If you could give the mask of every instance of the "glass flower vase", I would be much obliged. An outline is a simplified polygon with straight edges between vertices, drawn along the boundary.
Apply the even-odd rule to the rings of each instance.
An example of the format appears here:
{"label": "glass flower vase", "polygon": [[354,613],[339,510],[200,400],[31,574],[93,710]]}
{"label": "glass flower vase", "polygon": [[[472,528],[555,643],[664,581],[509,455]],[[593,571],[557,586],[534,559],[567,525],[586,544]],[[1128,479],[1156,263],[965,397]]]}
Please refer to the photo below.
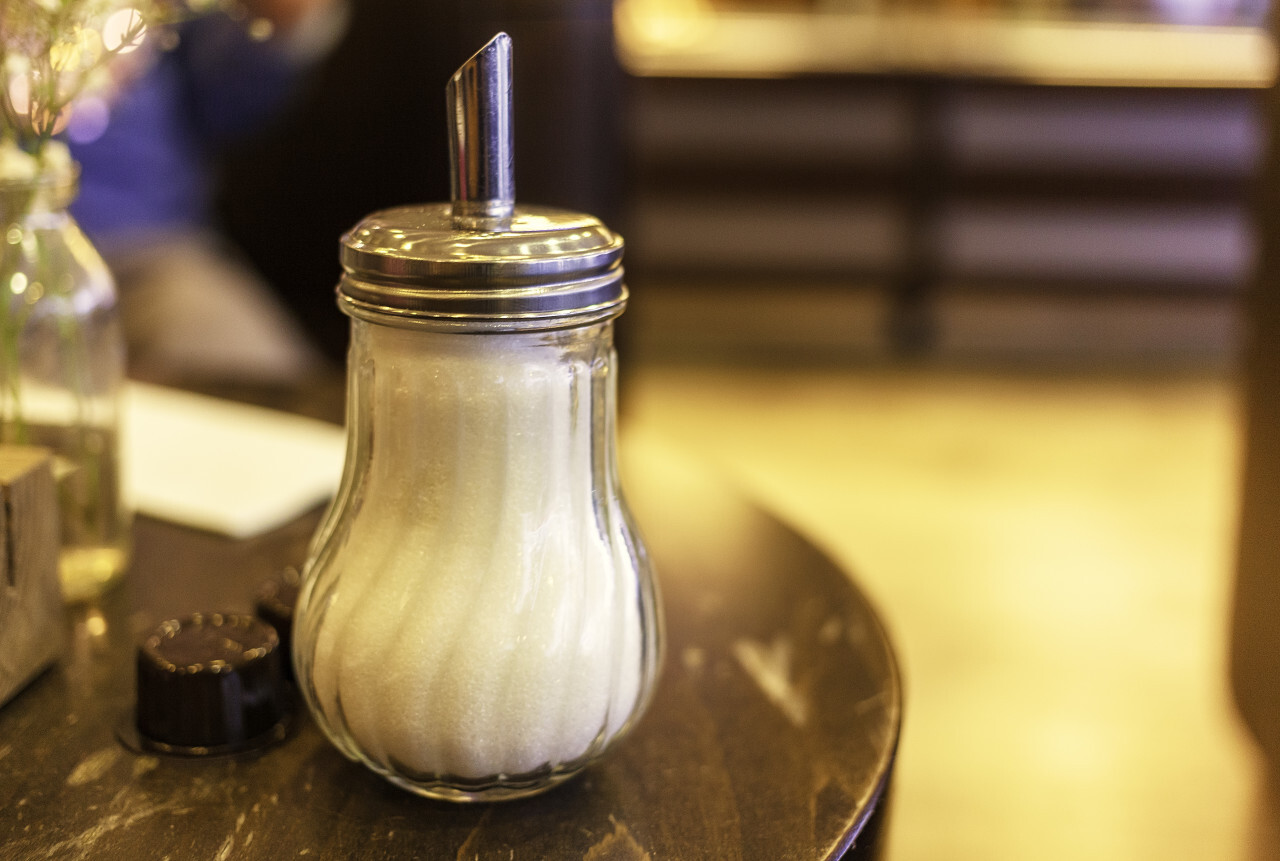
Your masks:
{"label": "glass flower vase", "polygon": [[70,162],[44,166],[28,178],[0,180],[0,443],[44,446],[54,453],[62,536],[60,571],[64,596],[69,602],[96,597],[119,580],[129,563],[131,519],[121,483],[119,417],[126,359],[114,281],[106,264],[66,209],[77,193],[78,170]]}

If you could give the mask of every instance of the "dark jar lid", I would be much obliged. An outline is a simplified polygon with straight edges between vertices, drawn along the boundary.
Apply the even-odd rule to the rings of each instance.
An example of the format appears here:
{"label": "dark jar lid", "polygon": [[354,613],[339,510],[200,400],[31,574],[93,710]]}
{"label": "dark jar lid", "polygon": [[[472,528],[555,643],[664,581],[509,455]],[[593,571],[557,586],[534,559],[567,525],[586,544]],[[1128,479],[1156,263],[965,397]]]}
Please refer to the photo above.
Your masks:
{"label": "dark jar lid", "polygon": [[301,586],[301,578],[296,568],[288,566],[263,583],[256,594],[254,612],[257,617],[275,629],[279,637],[280,661],[285,678],[293,681],[291,654],[292,621]]}
{"label": "dark jar lid", "polygon": [[251,616],[219,613],[199,613],[162,623],[146,637],[137,652],[137,678],[136,747],[150,751],[196,756],[238,753],[258,748],[282,739],[288,727],[289,700],[283,679],[279,636],[271,626]]}

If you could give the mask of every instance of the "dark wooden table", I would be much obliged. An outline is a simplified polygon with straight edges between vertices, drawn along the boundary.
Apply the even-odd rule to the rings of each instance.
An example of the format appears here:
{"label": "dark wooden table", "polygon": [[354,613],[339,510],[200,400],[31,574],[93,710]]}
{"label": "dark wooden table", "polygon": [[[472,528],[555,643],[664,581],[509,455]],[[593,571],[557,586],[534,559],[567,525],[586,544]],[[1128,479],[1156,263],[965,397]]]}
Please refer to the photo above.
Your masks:
{"label": "dark wooden table", "polygon": [[901,716],[901,688],[891,647],[874,613],[843,572],[803,539],[669,451],[646,440],[626,440],[624,479],[659,570],[667,621],[665,666],[653,704],[635,732],[582,776],[542,796],[503,804],[461,806],[424,800],[393,787],[333,749],[304,714],[283,744],[247,757],[197,760],[137,755],[117,742],[115,730],[133,709],[133,649],[143,633],[165,618],[208,609],[249,610],[256,586],[282,566],[300,562],[317,515],[255,540],[234,542],[146,519],[138,521],[136,562],[127,582],[97,606],[68,611],[66,658],[0,710],[0,859],[148,859],[495,859],[651,860],[876,858]]}

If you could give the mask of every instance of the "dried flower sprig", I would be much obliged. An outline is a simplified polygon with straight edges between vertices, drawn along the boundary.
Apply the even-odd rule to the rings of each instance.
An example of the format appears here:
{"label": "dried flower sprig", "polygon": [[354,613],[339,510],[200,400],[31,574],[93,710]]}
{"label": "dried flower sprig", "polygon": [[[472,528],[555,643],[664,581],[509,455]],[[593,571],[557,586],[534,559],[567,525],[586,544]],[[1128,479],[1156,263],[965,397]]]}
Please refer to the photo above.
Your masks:
{"label": "dried flower sprig", "polygon": [[74,101],[86,94],[109,84],[108,66],[120,57],[139,49],[150,32],[218,2],[177,0],[0,0],[0,145],[14,145],[39,159],[50,139],[66,125]]}

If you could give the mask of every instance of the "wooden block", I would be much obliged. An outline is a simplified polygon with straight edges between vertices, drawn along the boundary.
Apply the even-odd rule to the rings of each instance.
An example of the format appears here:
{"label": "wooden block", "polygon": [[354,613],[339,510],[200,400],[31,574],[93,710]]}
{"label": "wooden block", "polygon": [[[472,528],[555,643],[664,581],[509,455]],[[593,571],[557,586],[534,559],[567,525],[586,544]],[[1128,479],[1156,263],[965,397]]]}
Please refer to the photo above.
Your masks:
{"label": "wooden block", "polygon": [[58,569],[60,543],[56,488],[52,470],[52,455],[45,449],[0,445],[0,705],[12,697],[59,656],[62,646],[62,601]]}

